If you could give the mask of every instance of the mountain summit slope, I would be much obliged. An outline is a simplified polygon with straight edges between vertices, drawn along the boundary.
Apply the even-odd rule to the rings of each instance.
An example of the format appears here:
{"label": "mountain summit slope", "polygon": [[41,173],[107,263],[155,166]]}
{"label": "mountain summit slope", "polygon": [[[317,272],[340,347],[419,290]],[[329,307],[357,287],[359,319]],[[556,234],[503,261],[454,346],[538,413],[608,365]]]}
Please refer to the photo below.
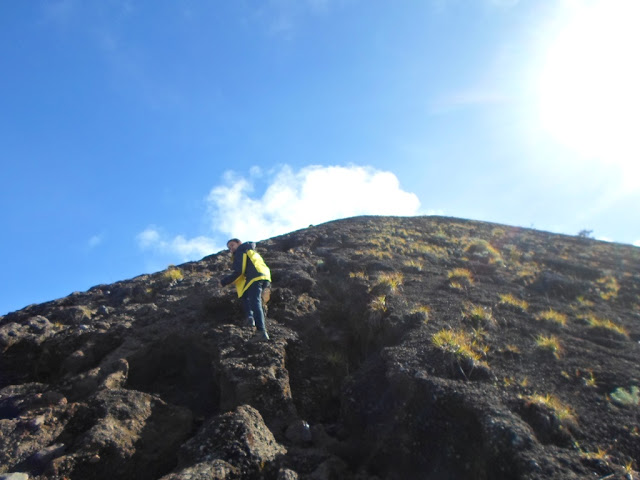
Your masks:
{"label": "mountain summit slope", "polygon": [[231,263],[225,251],[154,274],[95,288],[0,317],[0,472],[9,478],[186,480],[191,479],[526,479],[637,478],[640,459],[639,403],[640,371],[640,248],[493,224],[440,217],[359,217],[326,223],[260,242],[257,247],[272,271],[273,287],[267,322],[272,342],[255,344],[248,341],[252,332],[244,327],[234,291],[219,288],[219,279]]}

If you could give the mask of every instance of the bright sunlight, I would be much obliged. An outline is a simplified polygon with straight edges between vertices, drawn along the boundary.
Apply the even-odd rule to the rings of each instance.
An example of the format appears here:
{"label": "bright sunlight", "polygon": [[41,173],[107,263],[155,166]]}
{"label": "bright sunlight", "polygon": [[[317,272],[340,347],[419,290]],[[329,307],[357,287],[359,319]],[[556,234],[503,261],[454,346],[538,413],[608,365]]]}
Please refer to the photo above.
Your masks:
{"label": "bright sunlight", "polygon": [[572,0],[565,3],[568,10],[560,28],[550,42],[539,84],[539,111],[542,125],[556,140],[587,158],[609,166],[620,168],[624,174],[637,174],[640,161],[640,27],[640,0]]}

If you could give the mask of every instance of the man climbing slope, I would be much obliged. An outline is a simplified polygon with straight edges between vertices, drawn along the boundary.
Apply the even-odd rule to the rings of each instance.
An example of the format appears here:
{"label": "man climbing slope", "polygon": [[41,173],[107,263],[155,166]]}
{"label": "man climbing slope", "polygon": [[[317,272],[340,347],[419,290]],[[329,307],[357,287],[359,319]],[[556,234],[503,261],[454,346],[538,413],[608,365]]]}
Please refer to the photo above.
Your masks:
{"label": "man climbing slope", "polygon": [[266,341],[270,339],[266,329],[262,300],[263,291],[269,288],[271,278],[269,269],[263,259],[255,250],[255,243],[251,242],[242,243],[239,239],[233,238],[227,242],[227,246],[232,254],[233,263],[232,268],[234,272],[222,278],[220,282],[222,286],[235,284],[238,295],[247,318],[247,326],[256,327],[256,332],[250,341]]}

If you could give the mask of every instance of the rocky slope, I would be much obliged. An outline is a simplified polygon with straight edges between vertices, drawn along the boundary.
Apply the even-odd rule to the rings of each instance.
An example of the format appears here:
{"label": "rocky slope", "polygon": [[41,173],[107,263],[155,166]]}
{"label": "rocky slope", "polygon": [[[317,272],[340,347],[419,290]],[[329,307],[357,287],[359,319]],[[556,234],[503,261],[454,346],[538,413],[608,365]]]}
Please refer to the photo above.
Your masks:
{"label": "rocky slope", "polygon": [[262,242],[257,247],[273,271],[273,289],[267,322],[272,342],[249,344],[250,330],[243,328],[234,292],[218,287],[218,280],[231,263],[228,254],[223,252],[152,275],[145,275],[0,316],[0,478],[19,479],[345,479],[520,479],[637,478],[640,449],[638,424],[640,373],[640,252],[638,248],[485,223],[437,217],[358,217],[315,226]]}

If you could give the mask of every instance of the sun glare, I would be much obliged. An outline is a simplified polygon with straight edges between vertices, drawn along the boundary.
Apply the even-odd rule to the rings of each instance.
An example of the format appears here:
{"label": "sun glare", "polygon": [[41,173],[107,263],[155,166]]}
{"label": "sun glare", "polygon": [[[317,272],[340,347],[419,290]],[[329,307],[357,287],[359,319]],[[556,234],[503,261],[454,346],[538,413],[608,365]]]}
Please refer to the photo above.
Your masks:
{"label": "sun glare", "polygon": [[640,160],[640,21],[640,0],[574,0],[566,3],[569,7],[566,20],[550,43],[539,81],[539,113],[543,128],[559,142],[581,154],[585,158],[592,159],[610,166],[620,167],[625,174],[637,173]]}

